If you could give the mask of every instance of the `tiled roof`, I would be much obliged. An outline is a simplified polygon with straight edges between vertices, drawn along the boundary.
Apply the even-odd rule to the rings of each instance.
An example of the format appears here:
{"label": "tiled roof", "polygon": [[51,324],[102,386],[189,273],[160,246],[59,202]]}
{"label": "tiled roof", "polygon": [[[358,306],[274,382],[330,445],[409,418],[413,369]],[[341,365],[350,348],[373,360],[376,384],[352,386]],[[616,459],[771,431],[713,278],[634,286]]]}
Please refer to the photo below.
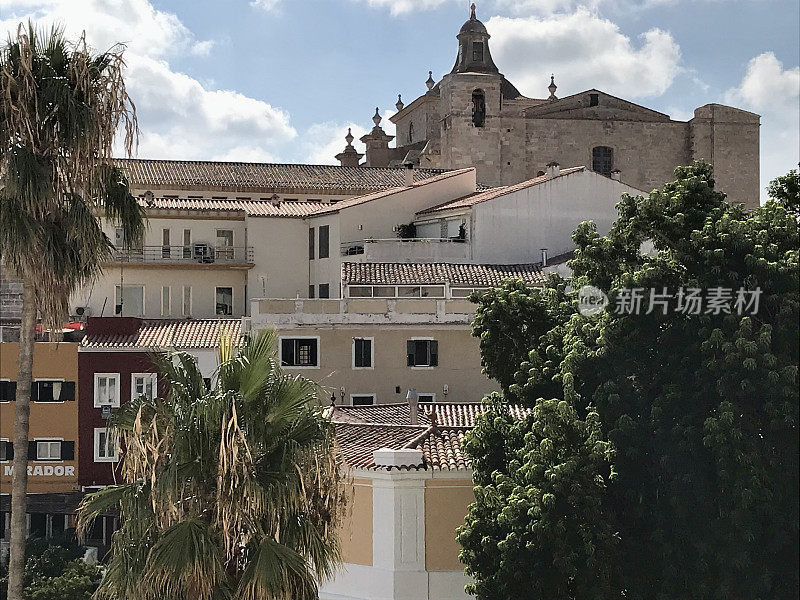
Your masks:
{"label": "tiled roof", "polygon": [[209,349],[218,347],[222,335],[238,341],[240,337],[241,319],[200,319],[196,320],[144,320],[137,332],[128,335],[104,333],[97,334],[87,333],[81,343],[82,347],[98,349],[145,348],[178,348]]}
{"label": "tiled roof", "polygon": [[[158,188],[184,188],[276,191],[281,189],[292,190],[306,190],[331,194],[341,194],[365,192],[402,186],[405,176],[402,168],[367,167],[347,167],[327,165],[164,160],[138,159],[115,159],[115,163],[124,170],[132,186],[137,189]],[[445,171],[437,169],[416,169],[415,180],[420,181]]]}
{"label": "tiled roof", "polygon": [[[318,214],[326,214],[335,212],[348,207],[364,204],[371,201],[397,194],[407,191],[412,188],[404,186],[402,182],[394,188],[360,196],[348,199],[332,204],[327,204],[315,213]],[[430,177],[421,180],[415,176],[415,182],[412,187],[416,188],[436,183],[472,170],[474,168],[467,168],[443,173]]]}
{"label": "tiled roof", "polygon": [[561,169],[559,175],[549,179],[547,175],[540,176],[514,185],[495,188],[479,193],[472,194],[417,212],[418,215],[428,214],[462,208],[466,208],[490,200],[527,188],[544,183],[549,180],[554,179],[578,172],[585,171],[585,167],[579,166],[563,169]]}
{"label": "tiled roof", "polygon": [[345,285],[418,284],[442,284],[447,283],[453,286],[464,286],[487,287],[498,286],[505,280],[511,278],[519,278],[531,285],[542,285],[547,278],[538,264],[513,264],[507,265],[485,264],[419,263],[373,263],[343,262],[342,267],[342,280]]}
{"label": "tiled roof", "polygon": [[[365,469],[387,468],[375,466],[373,451],[385,448],[396,450],[405,449],[417,449],[422,451],[423,464],[409,465],[405,469],[462,470],[471,468],[471,462],[462,450],[466,433],[474,427],[475,417],[485,409],[481,403],[454,403],[419,403],[419,425],[410,425],[410,410],[407,403],[386,405],[356,406],[335,406],[331,415],[336,431],[337,441],[345,460],[352,468]],[[521,419],[530,414],[530,409],[513,405],[508,407],[515,418]],[[435,424],[431,418],[432,413],[436,415]]]}
{"label": "tiled roof", "polygon": [[[409,405],[406,401],[402,403],[353,406],[335,406],[333,414],[333,420],[350,423],[366,423],[396,425],[411,425]],[[441,426],[473,427],[477,415],[482,413],[484,409],[481,402],[420,402],[419,419],[420,425],[429,426],[432,422],[428,415],[430,411],[435,412],[437,424]],[[520,418],[527,414],[530,410],[514,405],[509,408],[515,417]]]}
{"label": "tiled roof", "polygon": [[241,211],[251,216],[280,217],[303,217],[330,205],[322,202],[296,201],[282,201],[276,205],[269,200],[254,200],[175,198],[153,198],[149,202],[144,199],[139,200],[140,205],[146,209],[182,210],[203,211]]}

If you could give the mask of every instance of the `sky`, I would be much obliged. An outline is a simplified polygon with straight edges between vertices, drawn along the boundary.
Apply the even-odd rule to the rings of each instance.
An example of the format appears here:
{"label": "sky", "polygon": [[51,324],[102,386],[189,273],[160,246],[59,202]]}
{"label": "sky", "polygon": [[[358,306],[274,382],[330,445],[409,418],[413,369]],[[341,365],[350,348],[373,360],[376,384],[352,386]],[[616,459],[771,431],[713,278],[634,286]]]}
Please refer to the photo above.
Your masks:
{"label": "sky", "polygon": [[[406,104],[423,93],[429,69],[437,80],[451,69],[457,52],[456,34],[470,13],[465,0],[0,0],[0,31],[5,39],[26,18],[43,25],[60,23],[73,38],[85,31],[88,42],[100,51],[124,42],[128,91],[136,105],[141,132],[137,156],[147,158],[230,160],[335,164],[334,155],[343,149],[348,126],[357,138],[371,128],[375,107],[379,107],[387,134],[395,133],[389,120],[399,93]],[[710,102],[729,104],[761,115],[761,186],[796,166],[800,157],[800,4],[795,0],[477,0],[477,14],[491,33],[490,48],[496,65],[527,97],[546,97],[550,74],[554,73],[559,97],[595,88],[669,114],[675,120],[689,120],[695,108]]]}

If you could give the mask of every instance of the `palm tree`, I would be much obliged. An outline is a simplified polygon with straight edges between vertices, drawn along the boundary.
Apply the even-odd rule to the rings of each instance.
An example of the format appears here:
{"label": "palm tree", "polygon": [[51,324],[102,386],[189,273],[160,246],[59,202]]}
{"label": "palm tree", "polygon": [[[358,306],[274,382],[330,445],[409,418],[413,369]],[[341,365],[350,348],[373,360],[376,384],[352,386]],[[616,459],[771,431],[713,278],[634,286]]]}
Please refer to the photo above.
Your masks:
{"label": "palm tree", "polygon": [[118,128],[124,133],[124,150],[130,155],[137,133],[135,109],[126,93],[122,75],[124,65],[120,45],[100,54],[88,50],[84,37],[74,44],[67,41],[59,28],[39,33],[31,24],[19,26],[16,37],[10,37],[0,50],[0,259],[23,283],[23,293],[15,413],[10,557],[8,599],[21,600],[26,523],[29,410],[33,362],[33,350],[37,312],[46,328],[60,329],[68,313],[68,300],[74,291],[98,275],[102,262],[109,257],[112,245],[102,231],[98,217],[103,215],[119,224],[128,243],[137,243],[143,232],[143,211],[129,192],[127,179],[112,164],[112,143]]}
{"label": "palm tree", "polygon": [[190,599],[195,600],[317,599],[317,582],[333,574],[341,559],[336,531],[346,507],[342,467],[334,443],[332,425],[318,405],[316,384],[300,376],[289,376],[281,371],[274,351],[276,335],[270,330],[251,337],[235,353],[233,341],[222,340],[216,384],[208,390],[192,356],[181,352],[157,358],[167,396],[150,400],[143,396],[121,407],[112,418],[112,426],[124,454],[120,465],[123,482],[87,496],[78,510],[78,531],[82,536],[95,518],[112,508],[119,509],[121,527],[113,536],[107,573],[95,597],[122,600]]}

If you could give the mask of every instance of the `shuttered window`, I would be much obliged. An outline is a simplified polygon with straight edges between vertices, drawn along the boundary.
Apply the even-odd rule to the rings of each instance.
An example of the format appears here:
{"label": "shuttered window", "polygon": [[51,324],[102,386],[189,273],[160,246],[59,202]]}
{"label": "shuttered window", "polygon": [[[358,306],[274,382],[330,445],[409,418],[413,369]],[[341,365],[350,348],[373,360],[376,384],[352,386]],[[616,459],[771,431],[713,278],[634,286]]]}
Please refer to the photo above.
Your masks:
{"label": "shuttered window", "polygon": [[416,367],[431,367],[438,366],[438,341],[434,340],[409,340],[407,343],[407,366]]}

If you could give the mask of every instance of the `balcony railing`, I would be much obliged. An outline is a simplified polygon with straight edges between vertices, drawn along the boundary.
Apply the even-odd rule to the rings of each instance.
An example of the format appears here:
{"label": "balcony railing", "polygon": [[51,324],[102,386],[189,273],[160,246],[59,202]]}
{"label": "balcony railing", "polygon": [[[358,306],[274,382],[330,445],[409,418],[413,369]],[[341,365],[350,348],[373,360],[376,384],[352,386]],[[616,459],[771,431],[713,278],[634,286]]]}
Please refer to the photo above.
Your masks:
{"label": "balcony railing", "polygon": [[253,262],[253,248],[249,246],[214,246],[202,243],[196,243],[188,246],[145,246],[130,249],[116,248],[113,254],[112,261],[130,263],[151,263],[186,264],[190,263],[203,264],[245,264]]}
{"label": "balcony railing", "polygon": [[341,256],[357,256],[362,255],[365,260],[444,259],[465,259],[469,257],[469,251],[467,240],[460,238],[399,238],[377,239],[372,238],[341,243]]}

